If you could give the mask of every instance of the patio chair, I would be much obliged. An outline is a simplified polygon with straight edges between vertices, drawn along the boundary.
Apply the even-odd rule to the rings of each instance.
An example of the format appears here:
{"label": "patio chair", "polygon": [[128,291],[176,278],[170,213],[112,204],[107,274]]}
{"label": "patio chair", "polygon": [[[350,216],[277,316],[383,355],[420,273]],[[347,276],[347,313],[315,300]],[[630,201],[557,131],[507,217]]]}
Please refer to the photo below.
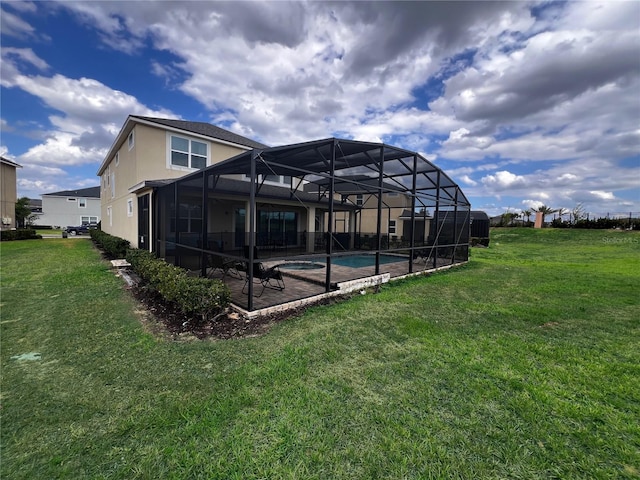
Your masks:
{"label": "patio chair", "polygon": [[238,270],[236,261],[232,259],[226,258],[222,256],[213,254],[207,254],[207,264],[208,270],[207,277],[212,278],[215,272],[219,271],[223,274],[222,279],[223,281],[228,273],[237,278],[241,279],[242,277]]}
{"label": "patio chair", "polygon": [[[281,291],[285,289],[284,279],[277,265],[267,268],[260,262],[253,264],[253,274],[254,282],[257,281],[262,285],[262,289],[258,295],[259,298],[267,287],[272,289]],[[249,274],[248,269],[245,278],[245,283],[242,292],[244,294],[248,293]]]}

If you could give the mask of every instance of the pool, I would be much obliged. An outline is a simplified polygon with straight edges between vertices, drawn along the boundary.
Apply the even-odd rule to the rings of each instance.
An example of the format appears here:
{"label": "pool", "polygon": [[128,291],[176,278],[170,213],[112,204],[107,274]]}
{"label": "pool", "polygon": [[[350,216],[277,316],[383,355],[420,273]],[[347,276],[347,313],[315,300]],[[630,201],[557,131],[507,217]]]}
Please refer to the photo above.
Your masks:
{"label": "pool", "polygon": [[277,265],[282,270],[315,270],[325,268],[325,265],[321,263],[309,262],[290,262],[286,263]]}
{"label": "pool", "polygon": [[[343,256],[332,259],[332,264],[342,266],[354,268],[367,267],[375,266],[375,255],[369,254],[360,254],[362,255]],[[397,255],[380,254],[380,264],[386,264],[407,261],[409,257],[395,256]]]}

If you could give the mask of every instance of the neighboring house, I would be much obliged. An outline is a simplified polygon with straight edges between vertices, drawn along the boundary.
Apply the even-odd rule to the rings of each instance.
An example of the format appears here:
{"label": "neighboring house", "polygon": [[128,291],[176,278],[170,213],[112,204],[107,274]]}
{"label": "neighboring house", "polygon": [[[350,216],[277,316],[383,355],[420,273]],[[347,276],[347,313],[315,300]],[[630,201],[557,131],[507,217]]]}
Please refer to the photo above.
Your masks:
{"label": "neighboring house", "polygon": [[[254,148],[265,148],[265,145],[207,123],[137,116],[131,115],[126,121],[97,172],[101,179],[100,186],[102,230],[110,234],[129,240],[133,247],[151,249],[148,236],[152,228],[153,186],[153,181],[176,179]],[[280,176],[266,179],[268,183],[283,184],[284,179]],[[237,180],[242,181],[242,176],[237,176]]]}
{"label": "neighboring house", "polygon": [[42,195],[42,213],[36,221],[36,225],[57,227],[74,226],[99,223],[101,217],[100,212],[100,186],[88,188],[55,192]]}
{"label": "neighboring house", "polygon": [[15,212],[15,208],[17,197],[17,168],[22,168],[22,166],[4,157],[0,157],[0,193],[1,205],[0,210],[1,216],[0,229],[4,230],[16,227]]}
{"label": "neighboring house", "polygon": [[31,212],[33,214],[37,215],[38,217],[42,215],[42,200],[40,199],[29,199],[29,205],[28,205]]}
{"label": "neighboring house", "polygon": [[[393,246],[407,245],[410,243],[412,219],[412,200],[410,195],[402,191],[391,191],[382,195],[381,205],[381,232],[383,236],[383,242]],[[359,193],[356,191],[343,194],[341,200],[354,206],[358,209],[355,221],[357,230],[360,234],[362,247],[372,247],[377,230],[377,219],[378,198],[375,194],[368,192]],[[427,238],[429,234],[431,215],[426,209],[419,209],[414,216],[415,220],[415,240],[419,242]],[[346,232],[355,230],[348,223],[350,212],[341,212],[336,214],[335,219],[334,232]],[[361,182],[371,183],[371,178],[354,176],[349,179]],[[384,187],[391,190],[397,189],[387,182]]]}

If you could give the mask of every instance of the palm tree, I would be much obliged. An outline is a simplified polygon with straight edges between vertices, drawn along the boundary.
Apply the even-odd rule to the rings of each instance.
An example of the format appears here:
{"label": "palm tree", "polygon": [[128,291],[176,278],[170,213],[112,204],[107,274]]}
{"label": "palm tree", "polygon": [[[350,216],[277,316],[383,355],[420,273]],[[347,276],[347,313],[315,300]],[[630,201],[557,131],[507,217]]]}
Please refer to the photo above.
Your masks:
{"label": "palm tree", "polygon": [[568,210],[565,208],[558,208],[556,211],[561,222],[562,221],[563,214],[564,215],[568,213]]}
{"label": "palm tree", "polygon": [[532,213],[532,211],[531,209],[527,209],[522,211],[522,216],[527,218],[527,225],[531,224],[530,223],[530,217]]}
{"label": "palm tree", "polygon": [[543,228],[544,226],[544,219],[547,215],[551,215],[557,211],[545,205],[542,205],[536,209],[534,207],[533,211],[541,213],[543,217]]}

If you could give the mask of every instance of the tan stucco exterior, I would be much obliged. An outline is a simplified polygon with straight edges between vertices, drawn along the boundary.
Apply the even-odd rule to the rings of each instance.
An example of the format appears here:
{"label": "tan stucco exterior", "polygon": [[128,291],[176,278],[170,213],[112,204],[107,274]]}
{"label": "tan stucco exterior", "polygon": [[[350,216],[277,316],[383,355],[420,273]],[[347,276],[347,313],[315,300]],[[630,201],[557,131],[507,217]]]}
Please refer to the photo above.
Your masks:
{"label": "tan stucco exterior", "polygon": [[0,163],[0,198],[1,202],[0,211],[1,215],[0,222],[0,229],[4,230],[16,227],[15,212],[15,206],[17,198],[17,168],[21,168],[21,166],[13,162],[3,159]]}
{"label": "tan stucco exterior", "polygon": [[[142,192],[133,188],[147,181],[179,178],[195,171],[195,169],[170,165],[170,136],[174,135],[207,144],[207,166],[232,157],[250,148],[230,145],[225,142],[195,134],[129,118],[125,124],[99,171],[101,190],[101,215],[103,231],[130,241],[133,248],[138,246],[138,213],[137,196],[150,191]],[[129,137],[133,133],[133,145],[129,149]]]}

